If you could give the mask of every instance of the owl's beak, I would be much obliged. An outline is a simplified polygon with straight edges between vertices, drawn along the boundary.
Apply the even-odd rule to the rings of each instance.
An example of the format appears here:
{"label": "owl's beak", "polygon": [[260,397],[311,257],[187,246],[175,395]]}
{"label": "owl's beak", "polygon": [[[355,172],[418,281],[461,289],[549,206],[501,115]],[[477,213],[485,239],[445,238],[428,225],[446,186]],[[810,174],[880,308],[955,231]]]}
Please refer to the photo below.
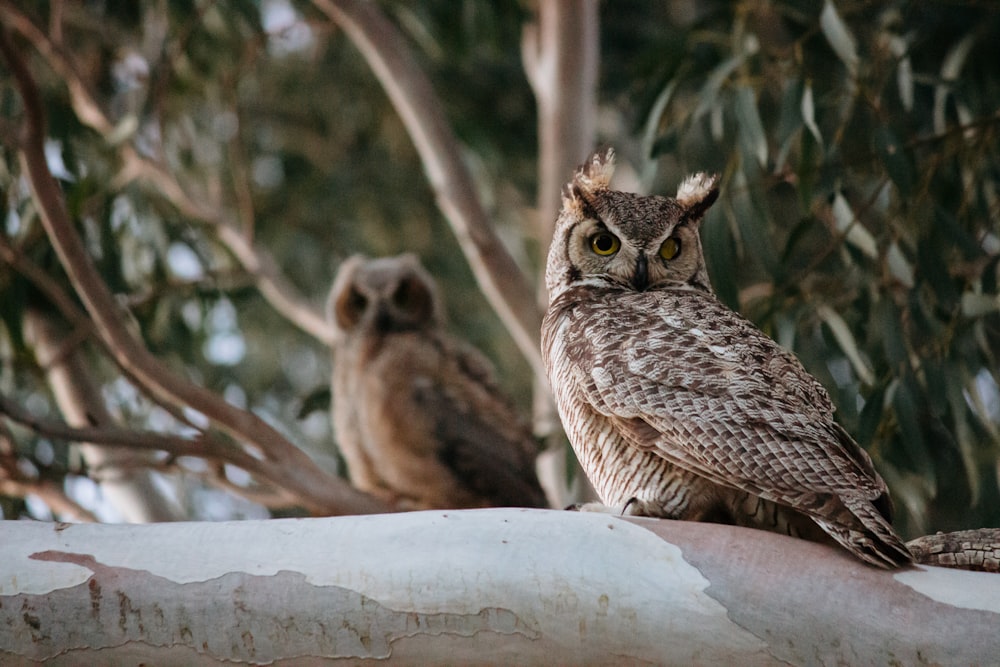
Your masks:
{"label": "owl's beak", "polygon": [[646,255],[640,255],[637,260],[634,272],[632,278],[632,286],[638,291],[644,291],[648,285],[648,267]]}
{"label": "owl's beak", "polygon": [[394,319],[392,313],[390,313],[383,303],[379,303],[376,307],[374,320],[376,330],[380,332],[387,332],[393,329],[394,325]]}

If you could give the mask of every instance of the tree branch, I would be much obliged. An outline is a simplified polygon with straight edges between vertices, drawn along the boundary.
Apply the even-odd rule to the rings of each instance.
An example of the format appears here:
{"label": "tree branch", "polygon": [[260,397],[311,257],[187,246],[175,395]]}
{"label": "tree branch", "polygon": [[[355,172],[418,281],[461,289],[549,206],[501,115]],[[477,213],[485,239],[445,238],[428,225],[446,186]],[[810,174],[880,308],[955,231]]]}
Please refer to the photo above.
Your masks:
{"label": "tree branch", "polygon": [[81,443],[90,442],[104,446],[168,452],[173,456],[188,456],[228,462],[253,473],[263,473],[262,461],[241,450],[207,434],[200,434],[194,439],[145,431],[130,430],[111,425],[74,427],[61,422],[36,417],[20,407],[8,397],[0,394],[0,414],[43,437]]}
{"label": "tree branch", "polygon": [[[94,129],[104,136],[108,136],[114,133],[115,127],[97,103],[87,84],[75,68],[73,60],[65,51],[61,45],[53,42],[26,16],[14,8],[9,0],[0,0],[0,16],[4,24],[22,35],[34,46],[66,84],[70,93],[70,101],[77,116],[82,123]],[[54,20],[60,12],[53,12]]]}
{"label": "tree branch", "polygon": [[[167,452],[172,460],[181,457],[200,458],[215,463],[232,465],[242,469],[259,479],[268,480],[273,477],[267,464],[237,447],[206,433],[200,433],[195,439],[143,431],[130,430],[111,425],[73,427],[60,422],[38,418],[30,414],[8,398],[0,394],[0,414],[43,437],[79,443],[90,443],[111,449],[132,449]],[[220,486],[255,501],[267,500],[264,504],[269,507],[288,507],[299,499],[294,492],[279,486],[272,489],[255,490],[238,487],[227,480],[224,475],[213,475],[213,480]]]}
{"label": "tree branch", "polygon": [[0,235],[0,258],[34,285],[76,330],[86,332],[89,336],[93,331],[93,325],[66,291],[62,288],[61,284],[39,266],[26,257],[20,250],[7,242],[6,238]]}
{"label": "tree branch", "polygon": [[68,497],[59,484],[50,479],[44,479],[30,474],[21,467],[22,458],[18,455],[13,436],[5,423],[0,422],[0,495],[23,498],[29,495],[34,495],[41,499],[51,511],[54,516],[87,522],[96,522],[97,518],[90,512]]}
{"label": "tree branch", "polygon": [[35,522],[0,522],[0,625],[5,632],[0,661],[16,664],[65,658],[88,664],[262,664],[390,661],[400,664],[691,664],[774,665],[993,664],[1000,653],[1000,576],[916,566],[893,572],[866,566],[839,549],[761,531],[726,526],[557,511],[500,509],[410,513],[380,516],[127,526],[92,525],[54,526]]}
{"label": "tree branch", "polygon": [[[541,0],[538,5],[536,22],[525,26],[522,39],[522,61],[537,102],[539,135],[537,228],[541,252],[540,265],[544,267],[557,215],[561,206],[561,190],[577,165],[583,162],[594,148],[597,107],[596,93],[599,58],[598,8],[596,0]],[[597,499],[579,466],[573,476],[567,472],[566,444],[547,382],[543,374],[537,377],[534,406],[535,431],[549,442],[538,461],[539,478],[554,506],[563,507],[575,501]],[[537,298],[543,308],[547,305],[548,297],[544,280],[539,282]],[[570,490],[565,483],[573,478],[579,488]]]}
{"label": "tree branch", "polygon": [[30,495],[36,496],[49,508],[53,516],[80,522],[94,523],[98,521],[96,516],[78,503],[69,498],[59,485],[50,480],[37,480],[15,479],[0,479],[0,495],[18,498],[23,498]]}
{"label": "tree branch", "polygon": [[319,469],[308,456],[256,415],[236,408],[213,393],[175,375],[134,338],[118,311],[114,298],[100,277],[71,222],[58,184],[49,172],[44,151],[44,113],[35,82],[4,30],[0,35],[0,51],[8,62],[21,96],[25,111],[21,135],[20,157],[23,170],[29,182],[44,227],[71,281],[93,320],[100,339],[121,368],[156,399],[179,406],[187,406],[198,411],[231,436],[256,450],[256,456],[267,462],[269,478],[280,486],[296,494],[304,506],[318,513],[363,513],[387,511],[383,504]]}
{"label": "tree branch", "polygon": [[525,276],[496,235],[478,197],[471,174],[461,157],[459,146],[428,78],[418,65],[401,34],[373,3],[356,0],[313,0],[315,6],[340,25],[363,56],[386,92],[407,130],[419,154],[439,207],[449,222],[481,290],[503,322],[536,375],[544,377],[539,345],[541,314]]}
{"label": "tree branch", "polygon": [[[30,307],[24,314],[23,330],[26,341],[33,348],[40,367],[44,370],[48,384],[65,419],[70,425],[104,427],[113,426],[113,421],[85,366],[78,345],[72,345],[68,351],[63,348],[68,337],[64,329],[53,317]],[[128,522],[137,523],[180,520],[182,516],[178,508],[164,496],[151,476],[149,468],[155,461],[150,452],[139,452],[132,448],[112,449],[85,442],[79,446],[84,459],[106,497]]]}
{"label": "tree branch", "polygon": [[[597,0],[539,0],[537,22],[525,28],[522,45],[522,60],[538,105],[539,156],[538,221],[540,245],[546,253],[561,205],[561,190],[575,170],[594,150],[596,137],[597,83],[599,64],[599,22]],[[543,304],[548,304],[542,280],[539,294]]]}

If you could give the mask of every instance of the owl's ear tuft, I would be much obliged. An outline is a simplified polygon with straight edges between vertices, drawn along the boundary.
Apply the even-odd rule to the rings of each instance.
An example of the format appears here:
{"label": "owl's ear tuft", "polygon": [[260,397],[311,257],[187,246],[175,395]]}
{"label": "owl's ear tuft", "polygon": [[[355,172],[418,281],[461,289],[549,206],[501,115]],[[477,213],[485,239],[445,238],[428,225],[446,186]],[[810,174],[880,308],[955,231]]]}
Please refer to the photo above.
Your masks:
{"label": "owl's ear tuft", "polygon": [[346,330],[353,326],[360,317],[360,312],[363,308],[363,303],[359,306],[357,293],[353,286],[354,278],[360,266],[365,262],[366,258],[362,255],[357,254],[350,257],[342,263],[338,271],[327,300],[326,311],[328,321],[337,329]]}
{"label": "owl's ear tuft", "polygon": [[614,149],[609,147],[604,151],[598,151],[586,162],[580,166],[574,176],[573,186],[585,193],[593,192],[599,190],[608,188],[615,168],[615,154]]}
{"label": "owl's ear tuft", "polygon": [[680,184],[675,200],[686,210],[686,217],[691,220],[699,220],[716,200],[719,194],[718,181],[718,175],[700,172],[689,176]]}

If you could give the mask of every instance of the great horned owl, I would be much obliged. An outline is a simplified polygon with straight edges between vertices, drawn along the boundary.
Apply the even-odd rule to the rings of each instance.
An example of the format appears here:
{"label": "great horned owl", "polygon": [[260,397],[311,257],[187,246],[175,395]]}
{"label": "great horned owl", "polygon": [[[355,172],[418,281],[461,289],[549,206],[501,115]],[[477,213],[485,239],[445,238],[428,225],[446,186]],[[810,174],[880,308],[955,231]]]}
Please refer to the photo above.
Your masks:
{"label": "great horned owl", "polygon": [[827,393],[796,358],[714,297],[699,240],[699,224],[718,194],[716,177],[694,174],[680,185],[676,198],[644,196],[608,189],[615,158],[610,150],[584,164],[567,187],[547,261],[546,280],[551,301],[542,327],[542,353],[561,418],[575,451],[604,504],[627,514],[731,523],[774,530],[821,541],[832,538],[865,562],[888,568],[911,562],[911,555],[891,527],[891,502],[886,487],[867,455],[833,419],[834,407]]}
{"label": "great horned owl", "polygon": [[333,348],[332,407],[334,429],[353,484],[401,509],[464,508],[494,506],[547,506],[534,469],[536,445],[531,432],[499,390],[490,364],[477,350],[446,333],[442,324],[442,302],[432,279],[413,254],[371,260],[357,255],[342,263],[328,299],[328,316],[337,331]]}

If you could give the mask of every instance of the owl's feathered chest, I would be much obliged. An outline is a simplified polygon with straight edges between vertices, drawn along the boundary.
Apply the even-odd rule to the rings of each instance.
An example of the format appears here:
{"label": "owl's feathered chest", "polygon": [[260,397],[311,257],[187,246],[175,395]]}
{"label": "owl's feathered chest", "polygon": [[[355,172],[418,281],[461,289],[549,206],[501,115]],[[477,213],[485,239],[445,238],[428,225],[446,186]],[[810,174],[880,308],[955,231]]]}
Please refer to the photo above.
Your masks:
{"label": "owl's feathered chest", "polygon": [[583,286],[564,291],[550,305],[543,327],[543,354],[554,394],[561,401],[587,400],[599,411],[621,413],[630,403],[617,398],[639,390],[639,384],[670,396],[675,393],[713,399],[722,404],[732,404],[754,415],[756,407],[767,406],[767,412],[800,412],[809,418],[824,419],[832,415],[833,406],[825,389],[808,374],[796,358],[710,294],[698,290],[678,288],[642,292]]}
{"label": "owl's feathered chest", "polygon": [[[550,304],[543,327],[543,351],[555,360],[563,356],[550,354],[554,346],[561,345],[570,359],[578,362],[597,361],[596,356],[604,356],[628,350],[644,350],[654,354],[704,346],[710,341],[716,342],[710,352],[725,357],[725,347],[731,347],[737,333],[751,325],[710,296],[691,289],[677,289],[643,292],[622,289],[581,286],[563,292]],[[658,360],[669,361],[669,356]]]}

